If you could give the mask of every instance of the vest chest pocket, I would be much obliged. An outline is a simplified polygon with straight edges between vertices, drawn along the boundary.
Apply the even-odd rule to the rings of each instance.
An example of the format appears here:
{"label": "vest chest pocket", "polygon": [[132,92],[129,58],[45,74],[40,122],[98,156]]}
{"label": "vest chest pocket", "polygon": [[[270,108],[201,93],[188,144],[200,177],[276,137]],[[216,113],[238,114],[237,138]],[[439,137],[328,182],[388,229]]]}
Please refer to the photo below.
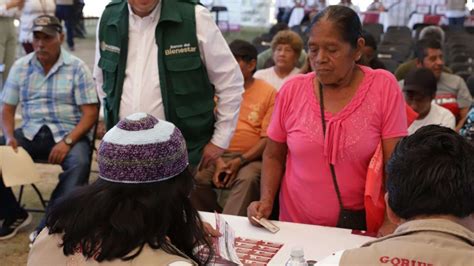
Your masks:
{"label": "vest chest pocket", "polygon": [[98,66],[102,69],[103,77],[103,83],[102,88],[109,97],[111,93],[114,89],[116,85],[116,74],[118,62],[102,57],[101,57],[98,63]]}
{"label": "vest chest pocket", "polygon": [[187,56],[189,57],[170,58],[166,58],[166,63],[165,63],[169,77],[167,79],[168,87],[173,89],[174,93],[178,95],[183,95],[187,94],[203,92],[206,87],[207,73],[203,71],[201,59],[199,56]]}

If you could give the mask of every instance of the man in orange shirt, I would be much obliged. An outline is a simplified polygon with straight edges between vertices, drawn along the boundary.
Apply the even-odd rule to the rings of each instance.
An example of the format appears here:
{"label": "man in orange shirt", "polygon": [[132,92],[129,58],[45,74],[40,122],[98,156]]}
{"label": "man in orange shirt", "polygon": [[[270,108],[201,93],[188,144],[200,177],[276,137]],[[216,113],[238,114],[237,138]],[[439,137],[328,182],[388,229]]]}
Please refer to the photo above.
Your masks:
{"label": "man in orange shirt", "polygon": [[[214,166],[196,173],[196,187],[190,197],[196,209],[204,211],[221,211],[226,214],[246,216],[247,208],[251,201],[259,200],[261,168],[261,157],[266,144],[266,131],[270,121],[275,99],[276,91],[271,85],[262,80],[253,78],[257,61],[257,50],[252,44],[241,40],[235,40],[230,44],[230,48],[239,65],[245,80],[244,85],[245,90],[235,133],[229,147],[221,158],[217,159]],[[222,207],[217,202],[218,197],[214,188],[221,189],[219,203],[228,195],[226,202]]]}

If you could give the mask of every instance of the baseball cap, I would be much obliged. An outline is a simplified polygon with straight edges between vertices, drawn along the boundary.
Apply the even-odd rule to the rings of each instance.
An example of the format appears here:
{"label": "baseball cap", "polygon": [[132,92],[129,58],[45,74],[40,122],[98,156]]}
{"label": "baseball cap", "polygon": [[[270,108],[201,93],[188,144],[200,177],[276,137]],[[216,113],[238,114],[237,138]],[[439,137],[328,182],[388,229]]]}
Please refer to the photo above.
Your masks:
{"label": "baseball cap", "polygon": [[436,93],[437,89],[437,81],[432,71],[426,68],[416,68],[409,72],[406,76],[404,82],[404,86],[403,91],[416,93],[421,94],[426,96],[430,96]]}
{"label": "baseball cap", "polygon": [[57,34],[62,32],[62,26],[58,18],[57,18],[53,16],[46,15],[42,15],[34,19],[33,24],[33,32],[42,32],[48,35],[53,36]]}

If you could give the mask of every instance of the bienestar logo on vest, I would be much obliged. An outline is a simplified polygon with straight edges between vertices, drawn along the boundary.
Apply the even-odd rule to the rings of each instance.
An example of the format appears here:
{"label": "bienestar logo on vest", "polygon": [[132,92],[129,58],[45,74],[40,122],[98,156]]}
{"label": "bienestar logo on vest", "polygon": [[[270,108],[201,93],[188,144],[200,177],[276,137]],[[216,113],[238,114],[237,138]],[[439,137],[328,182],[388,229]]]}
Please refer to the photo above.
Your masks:
{"label": "bienestar logo on vest", "polygon": [[197,47],[190,47],[192,46],[188,43],[184,44],[170,45],[170,48],[166,49],[165,50],[165,54],[166,56],[171,55],[188,53],[192,53],[196,52]]}

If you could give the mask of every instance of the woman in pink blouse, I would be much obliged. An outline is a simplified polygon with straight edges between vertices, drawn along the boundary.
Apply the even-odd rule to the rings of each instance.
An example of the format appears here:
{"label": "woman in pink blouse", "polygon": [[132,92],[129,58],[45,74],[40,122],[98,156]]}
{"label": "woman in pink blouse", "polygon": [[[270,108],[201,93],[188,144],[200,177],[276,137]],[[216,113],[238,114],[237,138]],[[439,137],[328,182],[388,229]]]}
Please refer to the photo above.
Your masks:
{"label": "woman in pink blouse", "polygon": [[[386,161],[389,157],[400,138],[407,135],[407,122],[404,100],[395,78],[388,72],[360,66],[355,63],[361,57],[364,40],[361,36],[361,25],[358,15],[349,8],[341,6],[330,6],[315,18],[308,45],[311,65],[315,72],[296,76],[283,85],[277,96],[271,123],[268,129],[269,139],[264,153],[260,201],[254,202],[248,207],[248,217],[269,217],[278,188],[280,188],[280,220],[301,223],[364,229],[365,225],[353,220],[353,216],[345,216],[346,212],[356,212],[358,217],[365,217],[364,208],[364,194],[368,165],[380,141]],[[387,221],[378,232],[383,235],[394,229]],[[349,219],[344,225],[344,217]],[[332,174],[330,164],[334,170]]]}

